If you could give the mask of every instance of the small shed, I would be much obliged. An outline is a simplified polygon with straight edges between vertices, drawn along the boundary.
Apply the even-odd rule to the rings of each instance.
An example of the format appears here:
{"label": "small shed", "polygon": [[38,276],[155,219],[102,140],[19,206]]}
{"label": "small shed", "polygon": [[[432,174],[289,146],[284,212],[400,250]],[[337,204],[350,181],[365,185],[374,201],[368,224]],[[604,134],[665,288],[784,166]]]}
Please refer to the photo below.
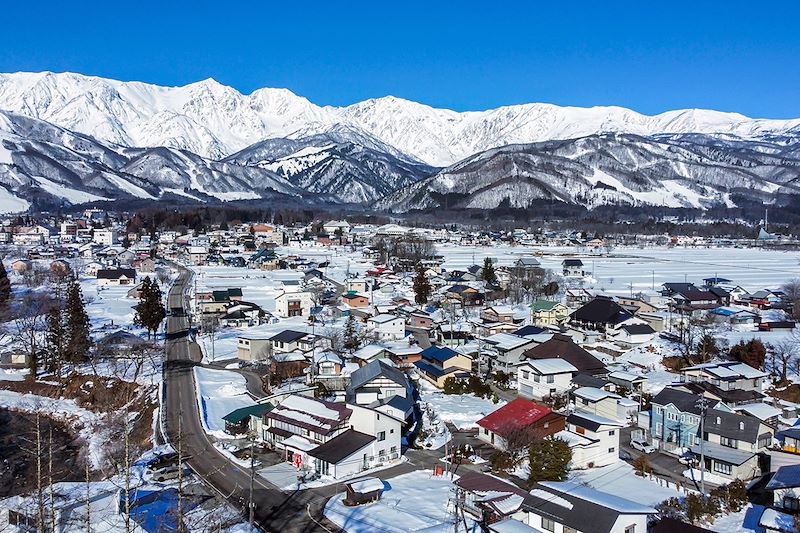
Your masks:
{"label": "small shed", "polygon": [[384,489],[384,484],[380,479],[372,477],[367,477],[345,483],[346,492],[346,496],[342,503],[347,506],[354,506],[361,505],[379,500]]}
{"label": "small shed", "polygon": [[266,402],[240,408],[229,413],[222,418],[225,423],[225,432],[231,435],[240,435],[248,433],[250,426],[250,418],[253,417],[259,418],[265,413],[274,409],[274,405],[268,402]]}

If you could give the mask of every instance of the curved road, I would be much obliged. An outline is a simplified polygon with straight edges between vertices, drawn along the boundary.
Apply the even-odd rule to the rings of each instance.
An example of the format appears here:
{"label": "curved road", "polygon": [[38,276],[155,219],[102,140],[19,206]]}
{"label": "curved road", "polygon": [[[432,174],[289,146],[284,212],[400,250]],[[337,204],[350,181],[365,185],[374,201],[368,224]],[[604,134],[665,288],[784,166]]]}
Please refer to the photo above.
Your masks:
{"label": "curved road", "polygon": [[[175,264],[181,273],[168,292],[168,305],[171,312],[166,324],[166,339],[164,371],[164,395],[162,408],[165,414],[164,427],[167,439],[177,449],[180,433],[183,453],[188,458],[186,462],[196,474],[247,517],[250,485],[250,472],[231,461],[214,447],[202,427],[196,395],[193,366],[200,362],[202,356],[198,345],[190,338],[188,317],[186,313],[187,292],[191,284],[192,272]],[[336,492],[336,486],[320,491],[298,491],[287,493],[268,483],[256,478],[254,489],[255,523],[263,530],[276,533],[325,532],[337,531],[334,525],[323,526],[318,523],[321,508],[329,496]]]}

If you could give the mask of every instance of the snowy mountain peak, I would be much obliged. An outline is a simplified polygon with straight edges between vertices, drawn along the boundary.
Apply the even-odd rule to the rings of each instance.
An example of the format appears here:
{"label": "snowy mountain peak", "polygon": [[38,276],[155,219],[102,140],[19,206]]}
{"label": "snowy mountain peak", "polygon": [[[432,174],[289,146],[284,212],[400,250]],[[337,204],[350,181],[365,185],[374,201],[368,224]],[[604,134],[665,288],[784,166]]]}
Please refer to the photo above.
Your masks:
{"label": "snowy mountain peak", "polygon": [[51,122],[71,130],[88,134],[102,140],[129,146],[156,146],[162,144],[194,151],[205,157],[222,158],[264,139],[292,136],[297,137],[323,133],[336,124],[367,134],[412,159],[436,166],[446,166],[479,152],[504,145],[577,138],[604,132],[616,132],[649,135],[668,133],[712,133],[754,138],[767,134],[780,135],[800,128],[800,119],[788,120],[751,119],[739,114],[696,109],[670,111],[653,117],[615,106],[583,108],[537,103],[505,106],[483,111],[458,112],[436,108],[394,96],[371,99],[345,107],[319,106],[285,89],[260,88],[247,96],[211,78],[181,87],[165,87],[139,82],[125,82],[71,73],[30,73],[0,74],[0,108]]}

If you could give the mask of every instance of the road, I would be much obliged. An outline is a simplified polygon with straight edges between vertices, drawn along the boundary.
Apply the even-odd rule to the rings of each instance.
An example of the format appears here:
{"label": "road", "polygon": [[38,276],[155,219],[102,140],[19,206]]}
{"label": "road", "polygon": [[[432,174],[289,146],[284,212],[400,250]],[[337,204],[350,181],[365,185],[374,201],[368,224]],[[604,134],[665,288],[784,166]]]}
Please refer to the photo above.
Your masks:
{"label": "road", "polygon": [[[186,292],[190,286],[192,273],[180,267],[180,273],[168,294],[168,305],[172,312],[167,319],[164,373],[164,392],[163,407],[165,414],[164,426],[167,438],[176,449],[180,443],[188,464],[197,475],[246,516],[249,498],[250,472],[230,461],[214,447],[202,427],[192,368],[202,360],[199,346],[191,339],[189,321],[185,313],[175,312],[180,309],[186,310]],[[255,523],[265,531],[278,533],[327,532],[338,531],[336,527],[319,516],[326,500],[340,489],[335,485],[321,489],[286,493],[256,477],[254,488]]]}

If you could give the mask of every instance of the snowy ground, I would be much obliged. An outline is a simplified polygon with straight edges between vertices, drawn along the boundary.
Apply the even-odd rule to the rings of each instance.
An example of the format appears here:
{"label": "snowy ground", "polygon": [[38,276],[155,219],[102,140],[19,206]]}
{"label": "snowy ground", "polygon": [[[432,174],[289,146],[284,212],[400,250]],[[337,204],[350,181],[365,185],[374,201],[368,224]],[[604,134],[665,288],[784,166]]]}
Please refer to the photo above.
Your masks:
{"label": "snowy ground", "polygon": [[470,429],[476,427],[477,421],[492,412],[503,406],[506,402],[502,400],[495,404],[489,399],[479,398],[471,394],[455,395],[447,395],[423,379],[419,379],[419,391],[422,402],[430,404],[442,421],[452,423],[459,429]]}
{"label": "snowy ground", "polygon": [[196,337],[202,351],[204,363],[235,358],[237,357],[238,337],[243,334],[261,336],[267,338],[287,329],[311,333],[312,329],[307,319],[297,317],[283,320],[279,323],[273,324],[265,324],[248,328],[221,328],[214,333],[213,344],[211,334],[201,334]]}
{"label": "snowy ground", "polygon": [[384,491],[381,500],[372,504],[354,507],[347,507],[341,504],[345,494],[337,494],[327,503],[324,513],[327,518],[349,533],[372,533],[378,531],[385,533],[403,533],[441,525],[443,531],[450,531],[454,524],[454,519],[449,501],[454,495],[452,482],[448,479],[440,477],[432,477],[430,471],[422,470],[406,474],[384,481]]}
{"label": "snowy ground", "polygon": [[437,245],[437,252],[445,257],[445,269],[464,268],[473,264],[482,264],[485,257],[497,258],[500,266],[512,265],[520,256],[539,251],[545,254],[537,258],[544,267],[560,272],[564,255],[582,259],[587,270],[594,272],[595,282],[592,287],[613,294],[629,294],[632,286],[634,292],[658,287],[665,281],[702,283],[703,278],[717,275],[729,279],[748,290],[777,287],[786,281],[800,275],[800,252],[739,248],[712,248],[616,247],[608,257],[590,254],[575,247],[535,247],[504,245],[485,246]]}
{"label": "snowy ground", "polygon": [[200,367],[195,367],[194,371],[197,393],[197,400],[201,410],[203,426],[207,433],[222,439],[228,439],[232,437],[224,432],[225,424],[222,418],[234,410],[256,404],[247,392],[246,381],[244,377],[237,373],[225,370],[217,370]]}
{"label": "snowy ground", "polygon": [[682,497],[686,495],[685,491],[677,488],[674,484],[642,477],[636,475],[632,467],[627,463],[620,461],[608,466],[571,472],[570,480],[587,485],[597,490],[620,496],[643,505],[654,506],[663,501],[672,497]]}

